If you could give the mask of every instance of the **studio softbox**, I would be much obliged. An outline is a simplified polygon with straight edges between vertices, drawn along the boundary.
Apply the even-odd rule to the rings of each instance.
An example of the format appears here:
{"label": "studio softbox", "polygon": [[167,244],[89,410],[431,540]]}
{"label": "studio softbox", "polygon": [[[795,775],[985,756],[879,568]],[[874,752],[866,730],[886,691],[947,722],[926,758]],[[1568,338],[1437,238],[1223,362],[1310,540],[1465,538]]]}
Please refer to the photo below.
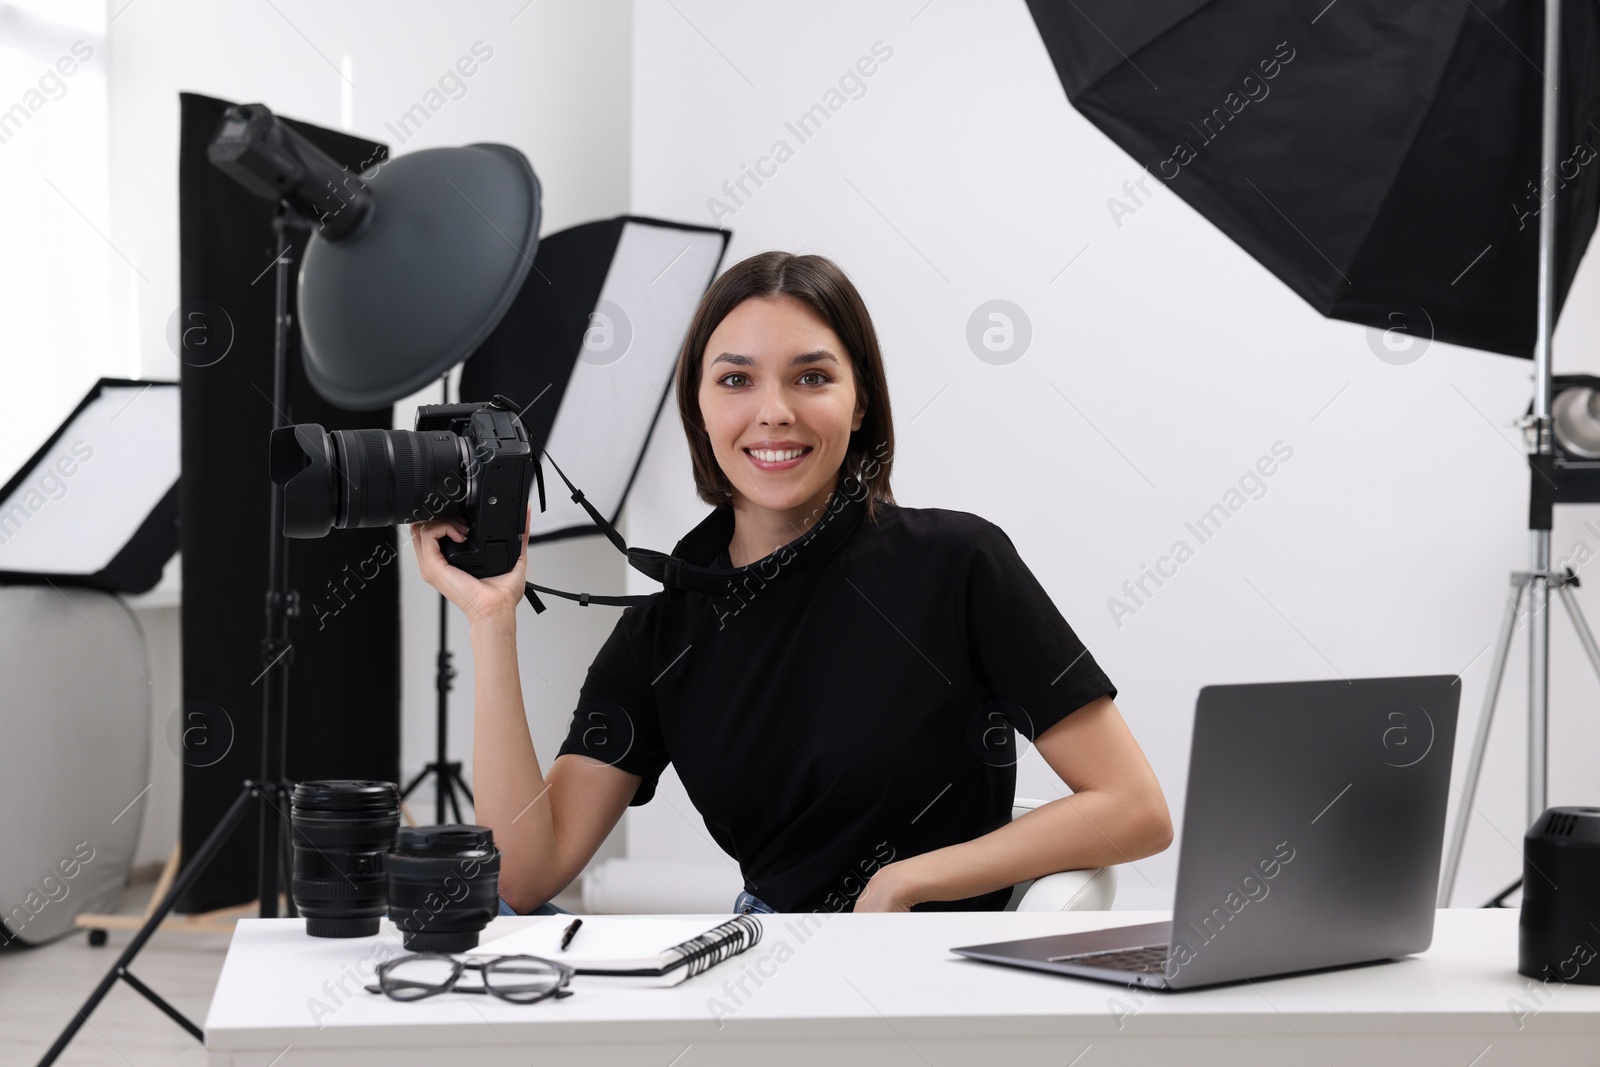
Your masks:
{"label": "studio softbox", "polygon": [[[526,407],[522,417],[535,448],[543,447],[598,511],[614,523],[633,482],[655,424],[668,395],[679,349],[697,305],[719,270],[730,232],[632,215],[587,223],[541,238],[532,271],[506,317],[463,366],[459,390],[461,400],[477,402],[501,394]],[[544,512],[534,509],[528,538],[532,543],[601,532],[556,481]]]}
{"label": "studio softbox", "polygon": [[172,382],[101,379],[25,465],[0,490],[0,583],[88,586],[115,593],[142,593],[154,587],[178,545],[177,520],[179,462],[178,387]]}
{"label": "studio softbox", "polygon": [[1071,104],[1148,171],[1150,178],[1108,202],[1113,219],[1135,209],[1156,181],[1168,187],[1325,316],[1390,330],[1399,322],[1440,341],[1525,358],[1534,350],[1539,219],[1544,202],[1556,202],[1555,308],[1559,311],[1600,214],[1600,4],[1593,0],[1565,0],[1563,11],[1555,173],[1540,174],[1544,5],[1523,0],[1346,0],[1288,4],[1274,0],[1027,0],[1040,36]]}

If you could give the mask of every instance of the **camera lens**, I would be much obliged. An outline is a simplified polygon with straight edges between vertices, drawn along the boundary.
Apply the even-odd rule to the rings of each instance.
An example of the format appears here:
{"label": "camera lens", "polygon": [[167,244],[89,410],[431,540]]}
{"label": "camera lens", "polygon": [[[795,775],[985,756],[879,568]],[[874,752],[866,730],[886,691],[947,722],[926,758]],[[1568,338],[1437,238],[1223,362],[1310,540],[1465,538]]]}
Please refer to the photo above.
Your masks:
{"label": "camera lens", "polygon": [[467,440],[450,430],[389,430],[371,429],[326,431],[318,424],[301,424],[274,430],[269,445],[269,470],[272,481],[283,489],[284,533],[292,537],[321,537],[332,529],[377,527],[464,516],[476,499],[477,483],[469,468]]}
{"label": "camera lens", "polygon": [[346,484],[336,487],[342,501],[334,525],[340,528],[376,527],[462,516],[476,494],[467,469],[468,453],[464,439],[449,430],[418,431],[365,429],[332,432]]}
{"label": "camera lens", "polygon": [[404,949],[417,952],[459,952],[475,947],[485,926],[498,914],[498,875],[501,859],[489,828],[475,825],[444,825],[400,828],[393,851],[387,856],[388,890],[388,916],[401,932]]}
{"label": "camera lens", "polygon": [[291,889],[296,908],[305,918],[307,935],[318,937],[356,937],[376,935],[385,908],[387,893],[385,853],[393,846],[400,819],[398,792],[394,783],[368,780],[326,780],[299,783],[293,793],[291,807],[293,866]]}

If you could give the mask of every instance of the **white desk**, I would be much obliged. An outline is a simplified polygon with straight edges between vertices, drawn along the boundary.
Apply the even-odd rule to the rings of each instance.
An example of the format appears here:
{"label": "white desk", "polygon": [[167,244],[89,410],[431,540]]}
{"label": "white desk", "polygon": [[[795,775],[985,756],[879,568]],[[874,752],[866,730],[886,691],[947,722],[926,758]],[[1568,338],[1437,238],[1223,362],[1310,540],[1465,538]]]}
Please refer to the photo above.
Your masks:
{"label": "white desk", "polygon": [[[1516,910],[1441,910],[1429,952],[1396,962],[1180,993],[1155,993],[965,960],[947,951],[950,946],[1168,919],[1166,912],[966,913],[766,915],[760,944],[675,987],[622,989],[574,977],[574,997],[517,1007],[486,996],[448,995],[406,1005],[360,989],[370,978],[358,968],[376,951],[399,952],[398,934],[387,921],[377,937],[346,940],[308,939],[301,919],[241,920],[238,925],[204,1026],[212,1064],[255,1067],[339,1064],[345,1067],[416,1064],[484,1067],[778,1065],[921,1067],[967,1064],[1099,1067],[1124,1064],[1241,1065],[1480,1067],[1600,1063],[1600,986],[1557,986],[1520,1025],[1512,1001],[1537,1006],[1516,971]],[[484,940],[534,919],[495,919]]]}

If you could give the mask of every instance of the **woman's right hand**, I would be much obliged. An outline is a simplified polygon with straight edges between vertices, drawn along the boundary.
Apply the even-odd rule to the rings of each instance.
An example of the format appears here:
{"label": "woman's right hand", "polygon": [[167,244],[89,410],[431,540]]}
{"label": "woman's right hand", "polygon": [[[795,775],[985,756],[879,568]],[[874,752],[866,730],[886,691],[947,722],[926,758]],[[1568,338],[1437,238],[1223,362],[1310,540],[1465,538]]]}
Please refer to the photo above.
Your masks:
{"label": "woman's right hand", "polygon": [[497,625],[514,625],[515,610],[525,591],[527,559],[527,525],[532,513],[525,513],[520,539],[522,552],[510,572],[490,578],[480,579],[452,565],[444,557],[440,539],[447,537],[459,544],[465,540],[468,530],[466,524],[455,518],[411,524],[410,534],[422,577],[467,615],[474,624],[484,619]]}

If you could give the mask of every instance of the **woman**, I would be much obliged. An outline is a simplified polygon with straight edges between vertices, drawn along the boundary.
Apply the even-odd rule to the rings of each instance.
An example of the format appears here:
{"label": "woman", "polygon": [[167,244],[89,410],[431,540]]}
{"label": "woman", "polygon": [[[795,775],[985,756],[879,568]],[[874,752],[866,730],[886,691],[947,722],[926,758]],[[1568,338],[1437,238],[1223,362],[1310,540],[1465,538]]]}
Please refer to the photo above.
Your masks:
{"label": "woman", "polygon": [[[872,322],[852,282],[826,258],[768,251],[721,274],[700,303],[679,356],[675,387],[699,496],[716,508],[679,543],[673,554],[694,564],[743,569],[724,596],[668,590],[625,610],[588,671],[568,737],[544,776],[529,737],[519,679],[515,631],[527,554],[509,574],[481,582],[444,563],[437,538],[465,536],[460,524],[432,523],[411,529],[423,576],[469,615],[476,672],[474,779],[478,822],[491,827],[503,855],[499,886],[507,913],[554,912],[548,901],[578,875],[629,805],[647,803],[665,766],[672,762],[715,842],[738,861],[746,883],[734,911],[878,911],[1002,909],[1014,884],[1051,872],[1132,861],[1167,848],[1173,832],[1162,790],[1113,701],[1116,691],[997,526],[968,512],[898,507],[889,488],[894,436],[884,369]],[[1028,739],[1073,792],[1011,821],[1018,732]]]}

